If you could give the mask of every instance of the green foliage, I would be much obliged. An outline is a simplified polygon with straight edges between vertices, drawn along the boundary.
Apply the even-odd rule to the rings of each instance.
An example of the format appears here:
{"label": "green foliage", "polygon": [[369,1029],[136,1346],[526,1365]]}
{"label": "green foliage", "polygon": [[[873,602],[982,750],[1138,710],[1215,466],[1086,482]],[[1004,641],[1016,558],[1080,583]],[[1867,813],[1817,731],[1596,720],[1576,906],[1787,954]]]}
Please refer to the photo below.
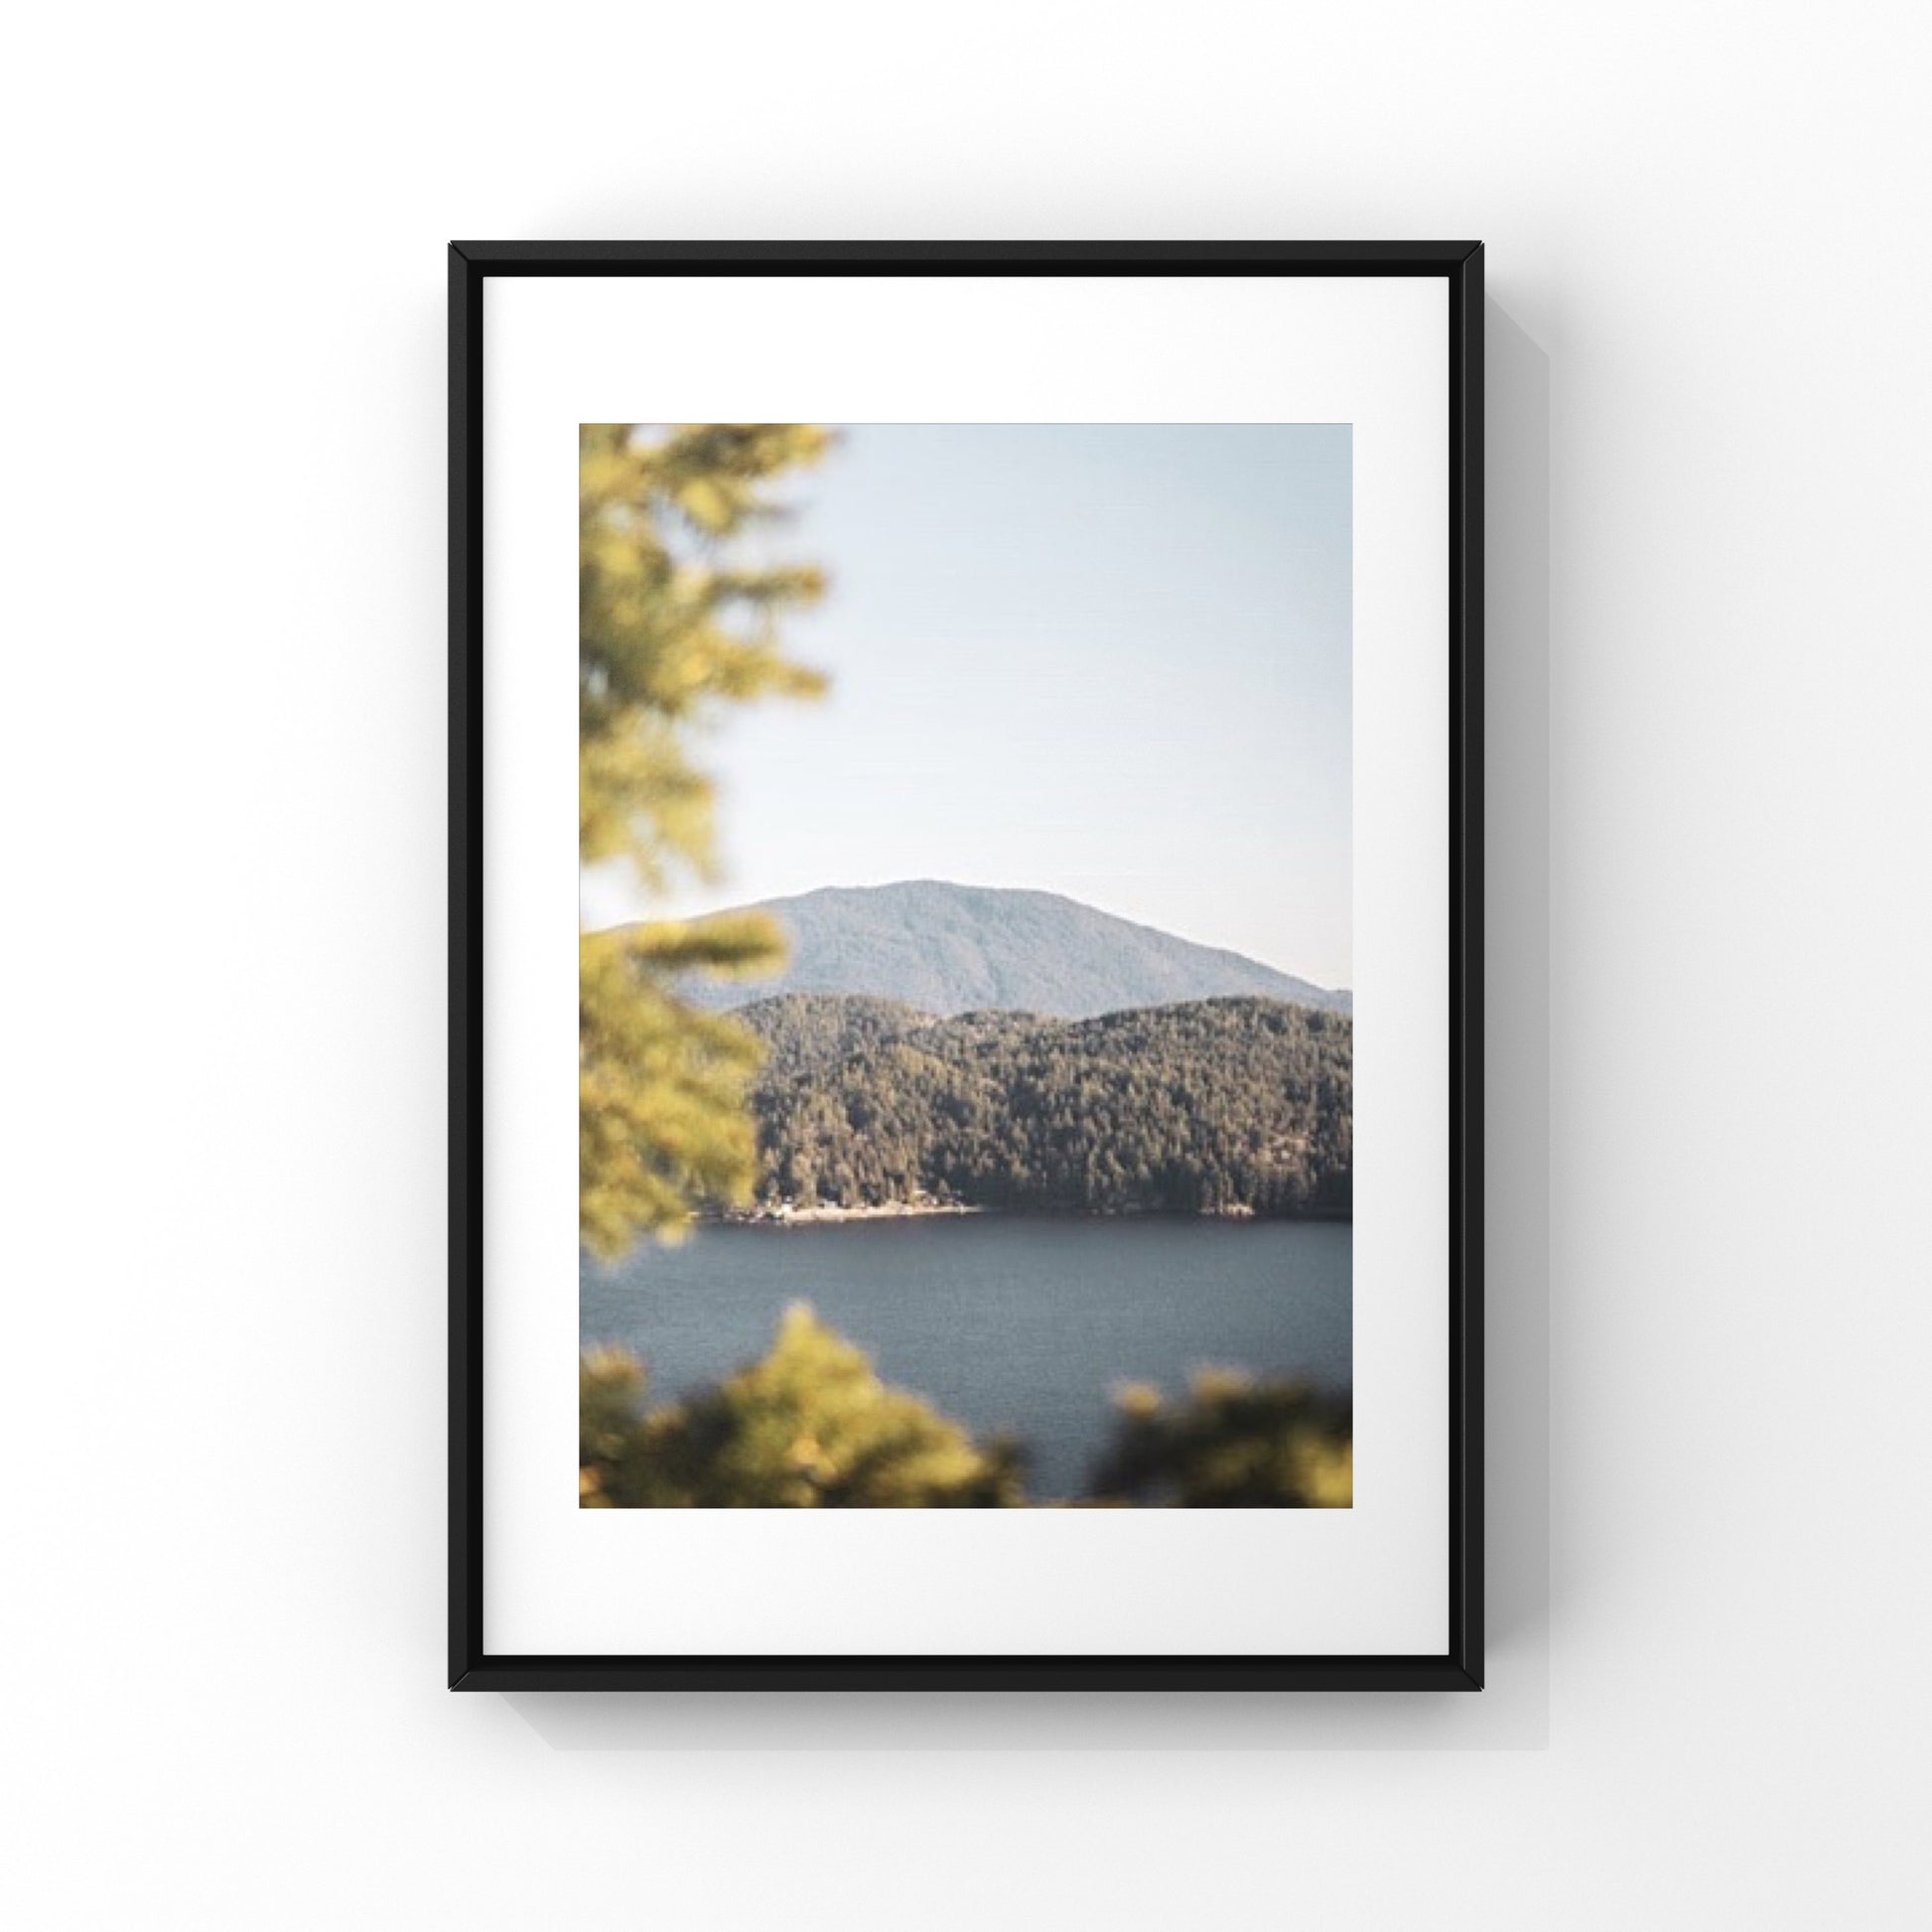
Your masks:
{"label": "green foliage", "polygon": [[[726,555],[728,540],[773,515],[772,481],[824,454],[827,433],[807,425],[699,425],[648,433],[630,425],[580,427],[580,865],[625,861],[648,890],[661,891],[680,873],[712,876],[714,786],[686,755],[688,733],[724,706],[771,694],[814,695],[823,681],[782,654],[775,631],[779,617],[816,599],[823,579],[808,567],[743,568]],[[619,1254],[639,1231],[677,1232],[697,1199],[744,1200],[755,1172],[755,1139],[745,1114],[746,1085],[759,1058],[756,1040],[732,1021],[703,1013],[677,990],[681,977],[766,973],[783,963],[782,935],[769,919],[748,914],[678,925],[653,924],[580,937],[580,1239],[603,1255]]]}
{"label": "green foliage", "polygon": [[915,1397],[883,1385],[865,1354],[818,1323],[802,1304],[786,1311],[770,1353],[723,1383],[675,1406],[645,1411],[643,1370],[627,1356],[606,1352],[583,1359],[581,1501],[588,1507],[1004,1507],[1022,1501],[1017,1455],[1003,1443],[985,1449]]}
{"label": "green foliage", "polygon": [[764,1048],[760,1085],[771,1088],[800,1075],[815,1073],[884,1043],[943,1025],[936,1017],[902,1002],[869,996],[783,995],[738,1009],[736,1016],[758,1035]]}
{"label": "green foliage", "polygon": [[1189,1401],[1168,1407],[1155,1389],[1136,1384],[1120,1391],[1115,1441],[1095,1476],[1095,1492],[1104,1500],[1191,1507],[1349,1507],[1352,1503],[1352,1419],[1349,1399],[1318,1393],[1302,1382],[1260,1381],[1238,1372],[1217,1369],[1195,1376]]}
{"label": "green foliage", "polygon": [[1352,1021],[1348,1015],[1251,998],[1204,1001],[1068,1022],[1004,1012],[941,1021],[887,1000],[791,995],[739,1010],[766,1043],[769,1058],[754,1092],[760,1150],[757,1196],[760,1205],[878,1205],[929,1197],[994,1208],[1098,1212],[1173,1212],[1271,1216],[1344,1216],[1352,1212]]}
{"label": "green foliage", "polygon": [[[588,1352],[581,1361],[580,1501],[584,1507],[1025,1507],[1020,1449],[1002,1438],[984,1447],[914,1396],[883,1385],[864,1354],[796,1305],[784,1315],[769,1353],[725,1381],[673,1405],[648,1409],[644,1367],[621,1349]],[[1295,1381],[1262,1381],[1222,1369],[1197,1376],[1188,1400],[1169,1407],[1151,1387],[1120,1390],[1115,1434],[1087,1501],[1105,1506],[1253,1507],[1349,1507],[1352,1500],[1351,1403]]]}

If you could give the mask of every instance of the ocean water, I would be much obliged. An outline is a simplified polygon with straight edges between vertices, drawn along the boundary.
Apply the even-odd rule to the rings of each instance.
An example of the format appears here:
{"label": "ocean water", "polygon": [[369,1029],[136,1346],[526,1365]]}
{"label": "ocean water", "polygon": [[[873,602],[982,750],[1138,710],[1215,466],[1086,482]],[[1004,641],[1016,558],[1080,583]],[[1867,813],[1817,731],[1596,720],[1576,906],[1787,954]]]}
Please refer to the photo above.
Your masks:
{"label": "ocean water", "polygon": [[1347,1224],[983,1215],[785,1227],[704,1226],[679,1248],[642,1247],[615,1267],[585,1260],[580,1271],[580,1335],[585,1344],[622,1343],[646,1359],[658,1398],[717,1379],[766,1350],[783,1310],[798,1300],[871,1355],[884,1379],[920,1395],[982,1436],[1003,1429],[1020,1436],[1030,1450],[1030,1489],[1039,1499],[1077,1495],[1110,1431],[1110,1389],[1122,1381],[1147,1381],[1176,1395],[1203,1365],[1302,1375],[1332,1388],[1352,1386],[1352,1230]]}

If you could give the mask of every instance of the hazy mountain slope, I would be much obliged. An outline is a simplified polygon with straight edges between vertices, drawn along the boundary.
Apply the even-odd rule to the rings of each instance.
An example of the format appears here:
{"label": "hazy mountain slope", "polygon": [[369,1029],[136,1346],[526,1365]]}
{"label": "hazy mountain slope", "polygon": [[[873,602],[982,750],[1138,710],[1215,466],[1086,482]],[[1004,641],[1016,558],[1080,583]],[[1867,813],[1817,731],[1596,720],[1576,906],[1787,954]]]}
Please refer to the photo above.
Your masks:
{"label": "hazy mountain slope", "polygon": [[1321,989],[1232,952],[1197,945],[1054,895],[920,881],[862,889],[828,889],[757,905],[781,921],[792,937],[791,968],[779,979],[693,990],[709,1005],[740,1006],[780,993],[864,994],[899,1001],[941,1016],[988,1009],[1028,1011],[1065,1018],[1084,1018],[1131,1008],[1247,994],[1346,1012],[1349,994]]}

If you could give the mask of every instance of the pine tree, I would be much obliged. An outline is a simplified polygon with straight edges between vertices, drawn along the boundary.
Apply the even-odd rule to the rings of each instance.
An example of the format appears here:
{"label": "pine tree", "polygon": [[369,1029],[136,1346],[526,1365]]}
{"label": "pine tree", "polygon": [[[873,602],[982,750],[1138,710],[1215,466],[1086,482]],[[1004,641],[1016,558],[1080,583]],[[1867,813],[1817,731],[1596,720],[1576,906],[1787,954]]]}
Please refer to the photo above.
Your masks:
{"label": "pine tree", "polygon": [[1234,1370],[1204,1370],[1195,1375],[1188,1400],[1168,1406],[1156,1388],[1137,1384],[1117,1390],[1115,1439],[1094,1476],[1094,1494],[1103,1501],[1147,1506],[1346,1508],[1352,1506],[1352,1398],[1321,1392],[1301,1381],[1261,1380]]}
{"label": "pine tree", "polygon": [[[712,878],[714,784],[686,753],[690,732],[724,706],[771,695],[812,696],[823,680],[782,652],[776,621],[820,596],[824,580],[809,566],[750,567],[729,557],[730,540],[775,515],[772,481],[824,455],[828,433],[808,425],[699,425],[652,432],[621,424],[580,427],[580,865],[626,862],[645,891],[659,894],[681,877]],[[782,963],[782,937],[769,919],[743,916],[580,934],[580,1240],[605,1256],[621,1253],[640,1233],[676,1234],[697,1199],[745,1200],[756,1173],[756,1137],[744,1098],[760,1049],[748,1031],[679,997],[683,977],[767,972]]]}
{"label": "pine tree", "polygon": [[797,1304],[786,1312],[768,1354],[722,1382],[669,1407],[644,1411],[645,1376],[636,1361],[614,1350],[585,1357],[582,1368],[580,1500],[585,1507],[1013,1507],[1024,1502],[1017,1451],[1001,1441],[982,1448],[964,1431],[913,1396],[882,1384],[866,1354],[819,1323],[806,1307]]}

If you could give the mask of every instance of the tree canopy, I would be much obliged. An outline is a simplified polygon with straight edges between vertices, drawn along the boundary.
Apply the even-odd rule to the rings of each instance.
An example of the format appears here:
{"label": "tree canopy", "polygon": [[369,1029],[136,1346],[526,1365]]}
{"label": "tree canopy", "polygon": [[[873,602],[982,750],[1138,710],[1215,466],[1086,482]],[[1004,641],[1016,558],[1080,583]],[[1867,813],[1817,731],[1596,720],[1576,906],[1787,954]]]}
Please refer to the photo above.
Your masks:
{"label": "tree canopy", "polygon": [[1115,1439],[1093,1481],[1103,1498],[1132,1503],[1191,1507],[1349,1507],[1352,1503],[1352,1402],[1347,1396],[1320,1392],[1300,1381],[1263,1381],[1236,1370],[1207,1370],[1195,1375],[1187,1402],[1169,1404],[1152,1386],[1131,1385],[1118,1392]]}
{"label": "tree canopy", "polygon": [[[823,576],[808,565],[750,565],[736,554],[732,540],[780,514],[773,484],[826,452],[828,432],[805,424],[696,425],[654,430],[617,423],[580,426],[580,867],[625,864],[645,891],[659,894],[682,878],[708,879],[715,872],[714,783],[689,754],[690,733],[724,708],[767,696],[811,697],[824,681],[782,649],[777,621],[821,596]],[[680,977],[767,973],[782,963],[782,935],[768,918],[743,916],[580,934],[580,1241],[600,1254],[617,1255],[641,1232],[676,1233],[698,1199],[745,1199],[756,1172],[756,1137],[744,1103],[759,1044],[736,1021],[702,1012],[677,991]]]}
{"label": "tree canopy", "polygon": [[649,1412],[643,1410],[644,1372],[632,1358],[610,1352],[586,1357],[583,1369],[581,1501],[589,1507],[1001,1507],[1021,1501],[1017,1454],[1002,1442],[983,1449],[964,1431],[913,1396],[882,1384],[865,1354],[821,1324],[801,1304],[786,1311],[771,1350],[760,1360],[683,1402]]}
{"label": "tree canopy", "polygon": [[864,1206],[934,1198],[990,1208],[1114,1213],[1151,1212],[1344,1218],[1352,1214],[1352,1021],[1349,1015],[1258,998],[1215,999],[1066,1021],[1007,1012],[939,1019],[898,1003],[860,996],[788,995],[738,1010],[766,1042],[768,1057],[753,1091],[759,1136],[759,1206]]}
{"label": "tree canopy", "polygon": [[[798,1304],[785,1312],[770,1351],[723,1381],[656,1408],[646,1406],[647,1374],[639,1360],[621,1350],[593,1351],[582,1360],[580,1501],[586,1508],[670,1507],[1026,1507],[1023,1446],[1005,1437],[983,1444],[915,1396],[884,1385],[865,1354]],[[1110,1507],[1349,1507],[1353,1498],[1350,1398],[1316,1392],[1298,1381],[1257,1379],[1222,1369],[1197,1375],[1187,1398],[1168,1404],[1156,1389],[1131,1385],[1117,1393],[1115,1433],[1085,1497],[1056,1500]]]}

